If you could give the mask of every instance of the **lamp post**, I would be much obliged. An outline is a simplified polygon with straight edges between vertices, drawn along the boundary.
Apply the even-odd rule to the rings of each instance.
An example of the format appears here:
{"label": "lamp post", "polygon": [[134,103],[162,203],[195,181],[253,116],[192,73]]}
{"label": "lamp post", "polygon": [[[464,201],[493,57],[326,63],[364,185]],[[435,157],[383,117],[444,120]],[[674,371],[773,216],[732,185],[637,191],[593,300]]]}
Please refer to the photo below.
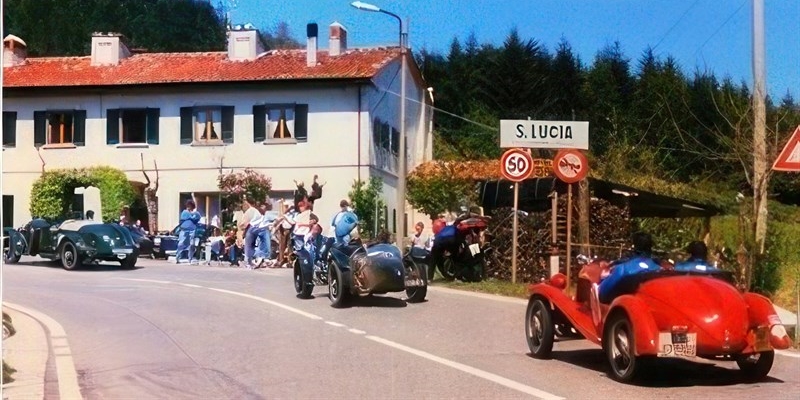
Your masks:
{"label": "lamp post", "polygon": [[399,42],[401,54],[401,59],[400,120],[399,145],[398,151],[397,186],[397,217],[396,225],[397,227],[396,240],[397,247],[404,250],[403,241],[406,235],[405,216],[406,173],[406,137],[405,133],[406,73],[407,68],[405,39],[407,35],[403,32],[403,21],[398,15],[380,8],[374,5],[360,1],[356,1],[350,4],[359,10],[384,13],[397,19],[400,26]]}

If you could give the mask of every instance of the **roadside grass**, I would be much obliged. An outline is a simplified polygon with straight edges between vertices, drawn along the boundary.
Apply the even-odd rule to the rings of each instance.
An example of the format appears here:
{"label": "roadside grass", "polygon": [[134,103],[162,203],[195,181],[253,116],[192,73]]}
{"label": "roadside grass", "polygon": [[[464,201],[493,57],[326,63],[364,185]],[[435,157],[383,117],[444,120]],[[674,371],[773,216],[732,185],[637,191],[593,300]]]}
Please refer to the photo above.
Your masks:
{"label": "roadside grass", "polygon": [[477,292],[527,299],[528,295],[527,289],[528,283],[513,283],[506,281],[492,279],[488,279],[481,282],[466,283],[459,281],[447,281],[438,276],[437,270],[437,278],[429,283],[433,286],[438,286],[461,290]]}

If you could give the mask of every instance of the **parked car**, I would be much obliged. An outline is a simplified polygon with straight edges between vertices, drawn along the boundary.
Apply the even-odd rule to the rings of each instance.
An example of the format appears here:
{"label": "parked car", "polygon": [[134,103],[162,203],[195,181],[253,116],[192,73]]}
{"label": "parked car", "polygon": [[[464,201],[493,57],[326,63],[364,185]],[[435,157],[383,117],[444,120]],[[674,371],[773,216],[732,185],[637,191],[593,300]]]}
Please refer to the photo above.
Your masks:
{"label": "parked car", "polygon": [[531,294],[526,315],[526,335],[530,351],[535,358],[548,358],[552,350],[555,335],[582,337],[602,347],[609,364],[610,377],[621,382],[629,382],[653,361],[663,357],[701,358],[716,359],[720,357],[734,359],[747,379],[760,380],[768,374],[773,364],[774,350],[788,348],[791,342],[770,300],[756,293],[740,292],[732,283],[731,273],[724,271],[700,273],[665,270],[645,272],[623,278],[624,292],[607,304],[600,303],[597,292],[601,272],[607,268],[608,263],[595,260],[583,266],[579,276],[578,290],[574,298],[565,294],[566,278],[563,274],[555,274],[549,281],[530,285]]}
{"label": "parked car", "polygon": [[[174,229],[168,232],[151,236],[151,240],[153,244],[153,249],[152,253],[154,258],[166,259],[175,255],[177,248],[179,236],[179,226],[176,226]],[[200,245],[206,241],[210,233],[206,224],[198,224],[195,235],[196,245],[196,258],[200,255]]]}
{"label": "parked car", "polygon": [[43,258],[60,261],[63,268],[69,270],[75,269],[84,263],[95,260],[102,261],[117,261],[123,268],[134,269],[139,253],[139,248],[128,230],[117,224],[108,224],[91,220],[67,220],[59,224],[53,224],[43,219],[35,219],[17,230],[8,229],[4,232],[8,238],[4,243],[4,252],[5,262],[11,264],[18,262],[22,255],[39,256]]}

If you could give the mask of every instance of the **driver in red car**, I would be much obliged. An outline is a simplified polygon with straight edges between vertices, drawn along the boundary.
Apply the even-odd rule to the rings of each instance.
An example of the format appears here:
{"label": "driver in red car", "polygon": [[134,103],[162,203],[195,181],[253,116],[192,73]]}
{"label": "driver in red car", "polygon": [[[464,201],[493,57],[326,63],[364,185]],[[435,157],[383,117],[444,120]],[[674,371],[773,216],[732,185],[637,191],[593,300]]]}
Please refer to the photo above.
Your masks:
{"label": "driver in red car", "polygon": [[600,282],[598,290],[599,299],[601,303],[609,303],[620,294],[621,284],[624,278],[641,273],[661,270],[660,265],[652,259],[652,245],[653,243],[651,235],[643,232],[636,232],[632,237],[633,249],[634,253],[630,258],[618,260],[613,263],[611,273],[604,279]]}
{"label": "driver in red car", "polygon": [[706,272],[715,271],[718,269],[710,265],[707,261],[707,256],[708,252],[707,247],[703,241],[692,241],[687,248],[687,251],[690,255],[689,259],[680,263],[676,264],[674,270],[684,272]]}

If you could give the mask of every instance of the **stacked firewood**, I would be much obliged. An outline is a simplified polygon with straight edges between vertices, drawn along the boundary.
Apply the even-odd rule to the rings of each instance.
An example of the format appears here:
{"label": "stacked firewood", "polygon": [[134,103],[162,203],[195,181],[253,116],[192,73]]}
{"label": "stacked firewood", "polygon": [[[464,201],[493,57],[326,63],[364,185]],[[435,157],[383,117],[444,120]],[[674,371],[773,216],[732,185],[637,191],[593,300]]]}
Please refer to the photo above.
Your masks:
{"label": "stacked firewood", "polygon": [[[538,282],[549,277],[549,261],[551,253],[552,217],[550,211],[537,213],[520,213],[518,221],[517,282]],[[621,247],[626,245],[630,235],[630,216],[628,211],[615,206],[604,200],[592,200],[590,211],[590,254],[609,259],[617,258]],[[487,270],[487,277],[505,280],[511,280],[513,229],[513,212],[511,208],[497,208],[491,214],[492,218],[487,231],[491,236],[491,244],[494,250],[488,259]],[[565,259],[566,251],[566,200],[559,199],[557,248],[560,256],[562,273],[566,267]],[[572,230],[572,249],[573,257],[581,252],[578,233],[578,219],[577,202],[574,203]],[[579,267],[573,258],[572,267],[572,276],[576,278]]]}

